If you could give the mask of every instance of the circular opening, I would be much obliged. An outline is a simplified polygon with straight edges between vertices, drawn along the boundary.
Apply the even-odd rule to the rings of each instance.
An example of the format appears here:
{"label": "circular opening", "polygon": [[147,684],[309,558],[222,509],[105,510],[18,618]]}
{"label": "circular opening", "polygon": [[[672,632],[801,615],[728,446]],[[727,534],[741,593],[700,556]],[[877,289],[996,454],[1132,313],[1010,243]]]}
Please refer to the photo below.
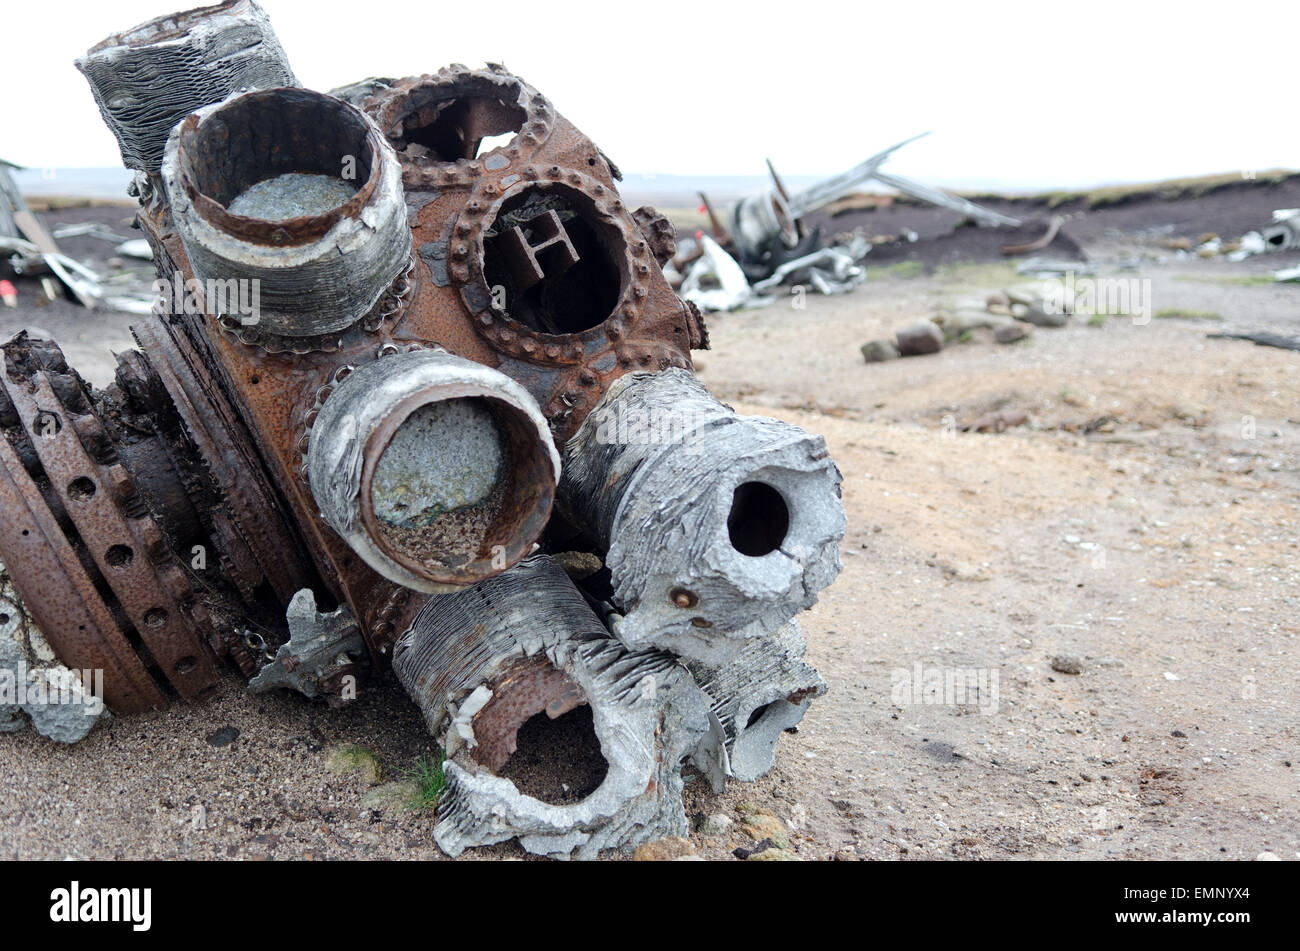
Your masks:
{"label": "circular opening", "polygon": [[368,485],[368,509],[362,515],[390,556],[423,577],[438,582],[462,583],[499,573],[522,556],[545,522],[554,492],[548,457],[536,428],[526,416],[504,402],[482,395],[418,403],[403,419],[399,406],[391,418],[400,419],[375,463],[363,478],[363,489]]}
{"label": "circular opening", "polygon": [[785,538],[789,528],[789,510],[784,498],[775,488],[763,482],[746,482],[736,487],[727,521],[728,532],[732,546],[744,556],[761,557],[778,549]]}
{"label": "circular opening", "polygon": [[10,615],[6,613],[0,613],[0,626],[8,625],[11,619]]}
{"label": "circular opening", "polygon": [[522,88],[517,82],[498,84],[482,78],[468,77],[458,81],[415,87],[400,106],[398,114],[389,126],[388,136],[395,148],[410,159],[449,162],[475,159],[492,150],[507,145],[528,121],[528,113],[518,103]]}
{"label": "circular opening", "polygon": [[111,567],[118,569],[126,568],[132,563],[134,555],[133,551],[128,545],[112,545],[105,553],[105,562]]}
{"label": "circular opening", "polygon": [[303,235],[314,238],[371,179],[374,154],[366,122],[354,108],[334,98],[302,89],[285,88],[247,93],[212,112],[183,136],[184,166],[195,189],[230,215],[266,222],[282,222],[292,219],[329,217],[329,221]]}
{"label": "circular opening", "polygon": [[579,333],[602,324],[617,307],[623,292],[626,245],[620,230],[597,214],[594,204],[585,194],[560,186],[528,186],[503,201],[483,238],[483,271],[493,309],[535,331],[555,335]]}
{"label": "circular opening", "polygon": [[152,628],[158,628],[163,626],[166,622],[168,616],[165,609],[158,607],[154,607],[145,612],[143,619],[145,625]]}
{"label": "circular opening", "polygon": [[94,496],[96,492],[96,484],[88,477],[83,476],[77,478],[70,482],[67,488],[68,495],[72,500],[81,501],[87,500]]}
{"label": "circular opening", "polygon": [[194,670],[197,666],[197,659],[193,656],[188,655],[178,660],[174,667],[174,672],[179,675],[187,674]]}
{"label": "circular opening", "polygon": [[595,729],[591,707],[585,703],[552,720],[545,712],[532,716],[517,730],[515,751],[496,775],[511,780],[522,794],[552,805],[568,805],[579,802],[594,792],[603,782],[608,770]]}

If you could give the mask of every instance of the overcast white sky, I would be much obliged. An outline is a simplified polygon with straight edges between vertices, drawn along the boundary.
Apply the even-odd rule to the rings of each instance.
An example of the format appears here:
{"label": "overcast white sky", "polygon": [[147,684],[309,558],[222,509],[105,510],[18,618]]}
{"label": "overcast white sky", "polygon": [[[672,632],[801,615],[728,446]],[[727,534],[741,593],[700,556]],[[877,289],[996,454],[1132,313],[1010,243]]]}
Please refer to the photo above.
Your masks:
{"label": "overcast white sky", "polygon": [[[323,90],[370,75],[413,76],[452,62],[502,62],[539,89],[628,172],[722,174],[762,173],[765,154],[787,173],[832,174],[917,131],[935,133],[895,155],[890,171],[948,185],[1068,186],[1300,164],[1300,127],[1295,79],[1300,1],[1228,4],[1079,0],[1064,4],[896,0],[892,4],[794,2],[582,3],[559,0],[499,0],[457,3],[401,0],[262,0],[301,83]],[[112,32],[191,5],[184,0],[46,0],[5,4],[0,25],[0,157],[34,167],[117,166],[121,158],[72,59]]]}

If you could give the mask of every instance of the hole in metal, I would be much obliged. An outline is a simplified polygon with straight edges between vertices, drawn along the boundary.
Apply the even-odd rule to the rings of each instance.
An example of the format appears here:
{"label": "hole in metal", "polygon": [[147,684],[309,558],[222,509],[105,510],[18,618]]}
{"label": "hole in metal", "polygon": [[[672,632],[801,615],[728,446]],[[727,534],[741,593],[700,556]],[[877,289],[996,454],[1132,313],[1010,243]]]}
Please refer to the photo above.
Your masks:
{"label": "hole in metal", "polygon": [[789,510],[784,498],[775,488],[763,482],[746,482],[736,487],[727,521],[728,532],[732,546],[742,555],[760,557],[778,549],[785,538],[789,528]]}
{"label": "hole in metal", "polygon": [[96,486],[93,480],[88,477],[83,476],[75,479],[70,482],[67,488],[68,495],[72,500],[79,501],[84,501],[93,497],[96,492]]}
{"label": "hole in metal", "polygon": [[112,545],[105,553],[105,561],[110,567],[117,568],[123,568],[127,567],[132,563],[134,556],[133,550],[128,545]]}
{"label": "hole in metal", "polygon": [[493,149],[508,144],[528,120],[527,112],[516,102],[509,101],[507,91],[496,92],[453,86],[435,92],[449,97],[428,102],[411,109],[402,123],[402,135],[390,136],[396,148],[413,157],[423,155],[435,161],[450,162],[465,159],[474,159]]}
{"label": "hole in metal", "polygon": [[552,805],[569,805],[585,799],[599,787],[609,769],[595,731],[591,706],[584,704],[553,720],[545,712],[534,715],[518,729],[516,751],[496,774],[512,781],[522,794]]}
{"label": "hole in metal", "polygon": [[586,196],[560,188],[531,187],[506,200],[484,236],[484,277],[492,293],[493,308],[537,332],[561,335],[577,333],[598,326],[608,318],[618,304],[623,287],[622,264],[626,257],[622,233],[593,214]]}

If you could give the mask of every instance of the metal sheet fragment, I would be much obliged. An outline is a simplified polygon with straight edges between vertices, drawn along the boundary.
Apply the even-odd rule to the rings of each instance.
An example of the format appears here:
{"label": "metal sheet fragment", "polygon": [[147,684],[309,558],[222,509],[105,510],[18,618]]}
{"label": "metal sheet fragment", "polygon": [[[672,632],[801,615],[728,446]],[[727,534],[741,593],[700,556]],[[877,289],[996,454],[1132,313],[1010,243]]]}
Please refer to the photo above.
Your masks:
{"label": "metal sheet fragment", "polygon": [[817,670],[803,660],[806,643],[798,622],[792,619],[770,635],[751,638],[732,660],[718,667],[690,661],[686,665],[711,701],[711,710],[721,728],[723,743],[704,741],[692,756],[692,761],[710,780],[715,792],[721,792],[728,778],[749,782],[763,777],[774,765],[776,746],[781,734],[799,723],[814,699],[825,694],[827,686]]}

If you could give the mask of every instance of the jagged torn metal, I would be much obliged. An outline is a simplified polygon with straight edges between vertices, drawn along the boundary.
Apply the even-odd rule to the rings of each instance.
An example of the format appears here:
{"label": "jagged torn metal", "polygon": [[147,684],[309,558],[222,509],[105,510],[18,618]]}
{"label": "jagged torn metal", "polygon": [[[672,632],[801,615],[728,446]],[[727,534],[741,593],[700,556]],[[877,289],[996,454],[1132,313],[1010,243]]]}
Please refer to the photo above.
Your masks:
{"label": "jagged torn metal", "polygon": [[[432,597],[394,649],[394,670],[446,751],[447,788],[440,801],[435,839],[446,854],[457,856],[467,848],[516,838],[527,851],[556,858],[594,859],[602,850],[629,847],[669,835],[684,835],[688,827],[682,800],[681,765],[709,730],[709,701],[674,657],[657,650],[630,651],[613,639],[562,569],[545,556],[537,556],[460,594]],[[554,805],[523,794],[512,780],[493,774],[512,754],[517,728],[539,712],[555,717],[584,702],[590,705],[595,735],[608,768],[603,780],[592,793],[574,804]]]}
{"label": "jagged torn metal", "polygon": [[[841,569],[838,545],[847,525],[840,497],[840,473],[828,454],[824,439],[780,420],[738,414],[714,398],[692,374],[672,369],[656,374],[630,374],[619,379],[566,446],[560,502],[572,522],[588,527],[606,547],[615,604],[625,615],[612,629],[628,648],[655,646],[716,667],[728,661],[750,638],[771,632],[812,604]],[[754,491],[768,495],[768,505],[752,506],[743,500]]]}
{"label": "jagged torn metal", "polygon": [[691,757],[692,764],[708,777],[715,792],[721,792],[728,777],[747,782],[763,777],[774,765],[776,745],[782,733],[800,722],[813,700],[825,694],[827,685],[816,669],[803,660],[806,643],[798,622],[793,619],[771,635],[752,638],[732,661],[718,667],[687,661],[687,666],[703,691],[709,696],[716,729],[704,738]]}
{"label": "jagged torn metal", "polygon": [[322,696],[321,682],[331,670],[347,666],[366,653],[366,649],[356,619],[345,605],[329,613],[319,613],[314,593],[309,589],[302,589],[295,594],[286,613],[291,639],[279,647],[274,660],[266,665],[249,683],[249,690],[254,693],[264,693],[276,688],[285,688],[295,690],[310,698]]}

